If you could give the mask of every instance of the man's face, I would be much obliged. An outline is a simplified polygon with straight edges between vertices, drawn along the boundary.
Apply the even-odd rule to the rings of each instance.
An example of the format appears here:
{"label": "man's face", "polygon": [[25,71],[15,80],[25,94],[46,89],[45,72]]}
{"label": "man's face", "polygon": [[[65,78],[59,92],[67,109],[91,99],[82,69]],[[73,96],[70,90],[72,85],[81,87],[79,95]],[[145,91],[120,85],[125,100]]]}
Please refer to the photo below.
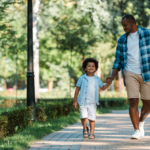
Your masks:
{"label": "man's face", "polygon": [[121,23],[125,32],[128,33],[130,33],[132,29],[132,22],[130,22],[125,18],[124,18]]}

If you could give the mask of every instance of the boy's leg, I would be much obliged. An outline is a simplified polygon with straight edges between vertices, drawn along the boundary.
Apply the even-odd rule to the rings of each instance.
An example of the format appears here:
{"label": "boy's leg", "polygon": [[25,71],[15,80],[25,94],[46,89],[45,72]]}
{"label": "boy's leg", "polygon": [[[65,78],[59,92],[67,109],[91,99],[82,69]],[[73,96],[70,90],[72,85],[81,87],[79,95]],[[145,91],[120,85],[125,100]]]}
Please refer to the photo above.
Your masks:
{"label": "boy's leg", "polygon": [[88,105],[88,118],[90,126],[90,134],[89,138],[91,139],[94,138],[92,139],[96,138],[94,136],[95,125],[96,115],[96,104],[92,104]]}
{"label": "boy's leg", "polygon": [[[84,131],[85,130],[87,129],[86,121],[87,123],[87,118],[82,118],[81,120]],[[83,133],[87,133],[87,131],[86,131]]]}
{"label": "boy's leg", "polygon": [[90,135],[93,134],[94,134],[95,126],[95,121],[89,120],[90,128]]}
{"label": "boy's leg", "polygon": [[[81,117],[80,115],[82,126],[83,126],[83,130],[86,130],[86,131],[83,132],[86,133],[87,133],[87,125],[86,126],[87,118],[87,107],[85,106],[80,106],[80,111]],[[88,136],[88,134],[83,134],[84,138],[87,138]]]}

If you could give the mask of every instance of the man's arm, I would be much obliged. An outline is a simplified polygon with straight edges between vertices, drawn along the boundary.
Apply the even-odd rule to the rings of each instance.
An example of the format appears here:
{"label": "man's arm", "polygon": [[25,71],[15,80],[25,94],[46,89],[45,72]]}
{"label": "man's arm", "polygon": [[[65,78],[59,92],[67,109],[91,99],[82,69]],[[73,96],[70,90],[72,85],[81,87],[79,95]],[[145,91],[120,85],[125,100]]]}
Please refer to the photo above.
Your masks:
{"label": "man's arm", "polygon": [[121,57],[120,48],[121,44],[120,43],[120,39],[119,39],[117,44],[115,58],[114,65],[113,66],[113,70],[111,76],[110,76],[106,78],[106,82],[110,83],[109,82],[110,80],[112,82],[113,81],[115,77],[119,70],[120,72],[121,68]]}
{"label": "man's arm", "polygon": [[113,69],[111,76],[110,76],[106,78],[106,82],[109,83],[113,81],[119,70],[117,69]]}

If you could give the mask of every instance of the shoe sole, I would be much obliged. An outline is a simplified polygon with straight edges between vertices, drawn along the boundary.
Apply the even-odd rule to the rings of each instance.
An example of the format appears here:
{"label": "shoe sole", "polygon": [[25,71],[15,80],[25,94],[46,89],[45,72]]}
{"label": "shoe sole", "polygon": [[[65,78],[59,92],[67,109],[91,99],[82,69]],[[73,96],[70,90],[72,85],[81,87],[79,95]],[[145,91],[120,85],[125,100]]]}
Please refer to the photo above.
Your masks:
{"label": "shoe sole", "polygon": [[137,140],[142,138],[142,136],[139,138],[131,137],[131,139],[136,139]]}
{"label": "shoe sole", "polygon": [[83,136],[84,138],[88,138],[88,136]]}

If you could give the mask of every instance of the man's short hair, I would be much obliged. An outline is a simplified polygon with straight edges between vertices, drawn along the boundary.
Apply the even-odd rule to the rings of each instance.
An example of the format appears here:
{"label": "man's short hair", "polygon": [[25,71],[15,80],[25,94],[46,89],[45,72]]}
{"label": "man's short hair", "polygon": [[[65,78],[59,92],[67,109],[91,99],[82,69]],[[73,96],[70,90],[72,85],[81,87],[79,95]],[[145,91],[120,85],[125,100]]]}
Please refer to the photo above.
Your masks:
{"label": "man's short hair", "polygon": [[123,20],[125,18],[131,22],[132,22],[136,23],[135,18],[131,15],[126,15],[121,19]]}
{"label": "man's short hair", "polygon": [[96,59],[92,58],[86,58],[83,62],[82,67],[85,72],[86,72],[85,69],[87,65],[88,62],[93,62],[95,64],[96,70],[97,72],[98,66],[98,61]]}

